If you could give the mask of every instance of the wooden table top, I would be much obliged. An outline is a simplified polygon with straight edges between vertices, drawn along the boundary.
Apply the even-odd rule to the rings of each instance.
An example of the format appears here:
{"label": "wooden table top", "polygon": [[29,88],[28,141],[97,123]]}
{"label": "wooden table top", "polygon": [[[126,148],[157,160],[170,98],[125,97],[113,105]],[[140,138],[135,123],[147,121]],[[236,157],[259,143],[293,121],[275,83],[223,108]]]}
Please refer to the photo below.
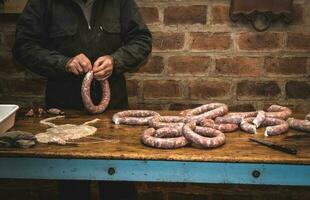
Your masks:
{"label": "wooden table top", "polygon": [[[114,125],[111,120],[112,115],[117,111],[111,111],[98,115],[88,115],[84,112],[74,111],[67,111],[67,115],[65,119],[58,119],[52,122],[58,124],[80,124],[98,117],[101,120],[93,126],[99,128],[94,136],[106,139],[116,139],[121,141],[117,143],[104,142],[93,144],[82,144],[78,146],[65,146],[38,144],[34,148],[26,149],[0,148],[0,157],[15,156],[21,157],[66,158],[103,159],[157,160],[193,161],[224,162],[267,163],[300,164],[310,164],[310,134],[296,131],[290,129],[287,133],[279,136],[267,137],[263,135],[265,128],[258,129],[258,133],[255,135],[248,134],[241,131],[237,131],[232,133],[226,133],[226,144],[221,147],[213,149],[198,149],[189,146],[174,150],[168,150],[156,149],[144,146],[140,141],[140,136],[146,126],[138,126]],[[48,127],[39,123],[42,118],[18,118],[15,124],[14,130],[21,130],[35,133],[44,132]],[[295,146],[298,151],[297,155],[292,155],[277,151],[261,145],[248,141],[250,137],[261,138],[282,144]],[[176,115],[177,111],[158,111],[163,115]],[[295,114],[296,117],[304,118],[304,114]],[[83,138],[81,141],[87,141]]]}

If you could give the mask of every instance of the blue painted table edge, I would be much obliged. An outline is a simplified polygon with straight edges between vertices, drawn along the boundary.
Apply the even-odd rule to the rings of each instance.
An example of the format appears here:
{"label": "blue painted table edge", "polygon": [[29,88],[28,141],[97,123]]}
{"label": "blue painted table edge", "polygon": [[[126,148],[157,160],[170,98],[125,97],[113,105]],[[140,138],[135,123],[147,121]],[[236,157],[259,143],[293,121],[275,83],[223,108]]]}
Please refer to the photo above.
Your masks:
{"label": "blue painted table edge", "polygon": [[290,164],[240,163],[210,162],[167,161],[153,160],[113,160],[91,159],[68,159],[46,158],[7,157],[6,157],[0,157],[0,178],[29,179],[71,180],[101,180],[122,181],[165,182],[209,183],[224,184],[242,184],[271,185],[310,186],[310,165]]}

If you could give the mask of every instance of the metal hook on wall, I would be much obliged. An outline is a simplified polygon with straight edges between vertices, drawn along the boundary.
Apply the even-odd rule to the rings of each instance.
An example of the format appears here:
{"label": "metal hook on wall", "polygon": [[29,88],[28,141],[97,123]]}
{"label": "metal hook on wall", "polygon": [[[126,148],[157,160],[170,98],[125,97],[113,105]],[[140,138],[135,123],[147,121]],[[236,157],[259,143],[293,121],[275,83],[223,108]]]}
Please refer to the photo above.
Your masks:
{"label": "metal hook on wall", "polygon": [[231,0],[231,3],[229,13],[230,18],[234,23],[242,19],[249,21],[252,26],[256,31],[261,32],[265,31],[270,28],[273,22],[277,21],[281,21],[287,24],[291,23],[293,19],[293,0],[250,0],[252,1],[246,0]]}

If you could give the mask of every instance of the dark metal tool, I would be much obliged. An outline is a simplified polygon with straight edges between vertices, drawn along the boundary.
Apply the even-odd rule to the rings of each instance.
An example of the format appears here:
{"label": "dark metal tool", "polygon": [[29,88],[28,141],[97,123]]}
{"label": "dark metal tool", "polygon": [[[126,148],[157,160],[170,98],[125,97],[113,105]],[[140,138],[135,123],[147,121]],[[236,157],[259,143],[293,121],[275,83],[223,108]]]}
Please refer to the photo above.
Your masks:
{"label": "dark metal tool", "polygon": [[297,154],[297,150],[295,148],[283,145],[276,144],[268,141],[255,138],[249,138],[249,140],[263,145],[273,149],[281,151],[289,154],[293,154],[295,155]]}

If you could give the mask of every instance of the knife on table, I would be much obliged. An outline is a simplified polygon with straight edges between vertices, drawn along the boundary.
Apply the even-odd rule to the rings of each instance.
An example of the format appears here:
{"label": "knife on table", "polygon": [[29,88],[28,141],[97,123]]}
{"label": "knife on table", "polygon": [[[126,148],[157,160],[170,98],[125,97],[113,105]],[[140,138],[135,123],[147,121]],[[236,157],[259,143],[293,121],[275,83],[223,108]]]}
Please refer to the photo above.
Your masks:
{"label": "knife on table", "polygon": [[263,145],[273,149],[277,150],[290,154],[296,155],[297,153],[297,149],[295,149],[295,148],[283,145],[276,144],[265,140],[257,139],[259,138],[255,138],[251,137],[253,138],[249,138],[249,140]]}

